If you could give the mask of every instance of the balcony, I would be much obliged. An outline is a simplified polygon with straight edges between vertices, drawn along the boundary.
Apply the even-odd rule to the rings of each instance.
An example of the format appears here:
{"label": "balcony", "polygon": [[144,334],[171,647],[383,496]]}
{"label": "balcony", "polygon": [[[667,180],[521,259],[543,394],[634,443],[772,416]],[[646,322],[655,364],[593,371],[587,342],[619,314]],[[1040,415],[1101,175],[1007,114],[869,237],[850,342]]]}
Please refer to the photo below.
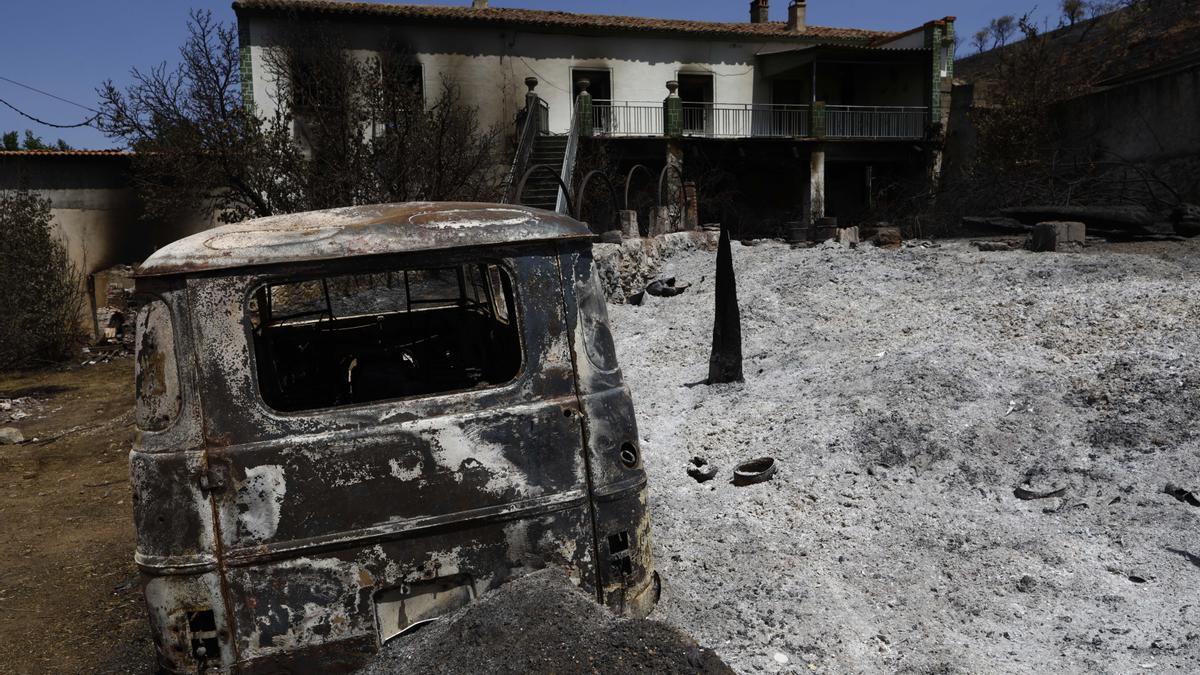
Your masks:
{"label": "balcony", "polygon": [[[814,133],[814,122],[813,107],[808,105],[699,103],[683,101],[682,106],[682,135],[688,137],[722,139],[769,138],[792,139],[817,138],[849,140],[918,140],[924,138],[929,120],[929,108],[920,107],[824,105],[824,134]],[[614,138],[660,137],[664,135],[664,103],[658,102],[598,101],[592,103],[595,136]]]}

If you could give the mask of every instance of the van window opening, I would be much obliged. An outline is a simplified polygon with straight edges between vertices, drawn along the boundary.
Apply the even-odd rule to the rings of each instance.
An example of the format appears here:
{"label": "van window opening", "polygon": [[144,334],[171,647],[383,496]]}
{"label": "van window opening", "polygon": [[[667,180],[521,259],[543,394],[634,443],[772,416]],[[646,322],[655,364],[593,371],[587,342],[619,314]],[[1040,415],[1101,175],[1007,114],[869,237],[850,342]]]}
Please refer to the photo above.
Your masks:
{"label": "van window opening", "polygon": [[459,266],[394,270],[380,273],[344,275],[266,285],[254,291],[246,307],[253,338],[259,388],[265,403],[277,411],[292,412],[500,386],[514,379],[522,367],[522,353],[515,318],[513,284],[507,271],[497,263],[477,262]]}

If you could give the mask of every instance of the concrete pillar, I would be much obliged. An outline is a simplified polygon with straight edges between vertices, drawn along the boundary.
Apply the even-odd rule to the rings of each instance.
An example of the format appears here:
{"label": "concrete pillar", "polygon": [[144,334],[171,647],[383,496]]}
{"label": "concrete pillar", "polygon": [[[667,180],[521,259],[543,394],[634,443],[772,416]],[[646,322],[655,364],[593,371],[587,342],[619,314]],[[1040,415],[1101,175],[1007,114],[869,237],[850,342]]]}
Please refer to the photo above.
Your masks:
{"label": "concrete pillar", "polygon": [[806,204],[806,222],[815,223],[825,216],[825,151],[815,150],[810,154],[810,162],[807,199]]}
{"label": "concrete pillar", "polygon": [[621,210],[618,215],[621,228],[622,236],[627,239],[638,238],[640,235],[637,212],[636,210]]}

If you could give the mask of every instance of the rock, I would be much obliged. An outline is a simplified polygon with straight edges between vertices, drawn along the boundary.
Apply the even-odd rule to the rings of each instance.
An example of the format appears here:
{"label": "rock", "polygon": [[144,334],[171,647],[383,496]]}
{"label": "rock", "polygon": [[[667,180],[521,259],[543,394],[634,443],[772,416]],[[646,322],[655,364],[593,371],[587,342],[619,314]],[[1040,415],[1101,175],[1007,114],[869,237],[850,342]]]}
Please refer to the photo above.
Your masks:
{"label": "rock", "polygon": [[840,244],[854,248],[859,244],[859,227],[837,228],[835,238]]}
{"label": "rock", "polygon": [[1066,247],[1082,246],[1086,238],[1086,227],[1082,222],[1068,221],[1049,221],[1035,224],[1027,244],[1028,249],[1037,252],[1054,252]]}
{"label": "rock", "polygon": [[876,229],[875,233],[872,239],[872,243],[881,248],[897,248],[902,245],[903,239],[899,227],[881,227]]}
{"label": "rock", "polygon": [[619,244],[622,242],[622,232],[615,230],[609,230],[600,234],[600,243]]}
{"label": "rock", "polygon": [[12,427],[0,427],[0,445],[18,444],[23,443],[25,439],[21,431]]}
{"label": "rock", "polygon": [[1069,221],[1051,221],[1043,224],[1052,225],[1055,229],[1057,241],[1060,247],[1065,244],[1076,245],[1084,245],[1086,238],[1086,226],[1083,222]]}
{"label": "rock", "polygon": [[1200,235],[1200,206],[1189,204],[1181,204],[1174,208],[1171,214],[1171,221],[1173,225],[1175,233],[1180,236],[1189,237]]}
{"label": "rock", "polygon": [[1043,223],[1035,226],[1029,238],[1026,243],[1026,248],[1035,252],[1055,252],[1058,250],[1057,233],[1053,223]]}
{"label": "rock", "polygon": [[710,464],[706,459],[699,457],[695,457],[690,461],[690,465],[687,469],[687,474],[699,483],[703,483],[713,479],[718,474],[718,468],[714,465]]}
{"label": "rock", "polygon": [[1017,591],[1024,593],[1028,593],[1035,589],[1037,584],[1035,579],[1029,575],[1023,575],[1017,583]]}

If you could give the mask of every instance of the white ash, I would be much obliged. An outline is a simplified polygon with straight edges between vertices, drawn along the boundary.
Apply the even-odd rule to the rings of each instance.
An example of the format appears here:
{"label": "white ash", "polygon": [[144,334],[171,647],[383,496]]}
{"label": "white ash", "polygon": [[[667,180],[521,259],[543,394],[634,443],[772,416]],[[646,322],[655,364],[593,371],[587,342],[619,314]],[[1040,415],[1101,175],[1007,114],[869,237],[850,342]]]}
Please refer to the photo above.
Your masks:
{"label": "white ash", "polygon": [[[715,254],[691,250],[667,261],[661,271],[693,286],[683,295],[609,307],[623,370],[633,393],[650,483],[656,561],[666,587],[656,615],[713,648],[738,672],[1200,672],[1200,554],[1200,511],[1161,492],[1167,482],[1200,489],[1200,280],[1200,242],[1123,247],[1101,246],[1074,254],[986,253],[958,241],[935,248],[794,250],[783,244],[733,247],[743,325],[745,384],[690,387],[706,377],[711,336]],[[781,469],[771,482],[739,489],[728,483],[735,463],[766,455],[778,458]],[[720,466],[719,478],[700,485],[685,473],[694,455]],[[1068,487],[1062,498],[1022,501],[1012,495],[1018,484],[1039,491]]]}

